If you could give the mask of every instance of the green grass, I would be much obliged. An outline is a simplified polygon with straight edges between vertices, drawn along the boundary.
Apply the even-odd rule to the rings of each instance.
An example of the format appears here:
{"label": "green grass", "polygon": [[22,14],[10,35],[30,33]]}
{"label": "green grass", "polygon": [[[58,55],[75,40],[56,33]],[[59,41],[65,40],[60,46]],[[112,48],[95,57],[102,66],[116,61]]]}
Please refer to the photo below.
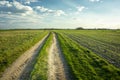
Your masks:
{"label": "green grass", "polygon": [[120,67],[120,30],[64,30],[62,31],[58,31],[62,33],[63,33],[63,34],[68,36],[70,38],[75,41],[79,44],[91,50],[95,53],[96,53],[100,56],[101,56],[107,60],[111,63],[118,67]]}
{"label": "green grass", "polygon": [[[73,79],[74,80],[120,80],[120,68],[118,68],[113,65],[120,66],[120,30],[53,30],[56,32],[60,46],[61,49],[69,68],[69,72]],[[23,53],[31,47],[40,40],[46,35],[49,33],[47,32],[51,32],[49,36],[40,50],[35,62],[34,65],[33,69],[30,75],[30,80],[47,80],[48,75],[48,52],[50,47],[52,43],[53,36],[52,32],[54,31],[34,30],[2,30],[0,32],[0,74],[10,65]],[[109,62],[113,63],[115,65],[110,64]]]}
{"label": "green grass", "polygon": [[70,71],[72,75],[73,73],[74,80],[119,80],[120,78],[120,69],[117,68],[110,64],[105,60],[89,50],[83,47],[82,47],[74,41],[68,37],[63,34],[59,34],[58,37],[58,38],[61,48],[66,60],[67,61],[70,68]]}
{"label": "green grass", "polygon": [[48,32],[49,31],[37,30],[9,30],[5,31],[0,31],[0,76],[4,70],[10,65],[23,53],[28,49],[31,47],[45,36]]}
{"label": "green grass", "polygon": [[48,66],[47,67],[48,63],[48,52],[51,45],[52,44],[53,34],[51,33],[50,35],[41,49],[38,56],[34,67],[31,73],[31,75],[30,80],[47,80],[47,76]]}

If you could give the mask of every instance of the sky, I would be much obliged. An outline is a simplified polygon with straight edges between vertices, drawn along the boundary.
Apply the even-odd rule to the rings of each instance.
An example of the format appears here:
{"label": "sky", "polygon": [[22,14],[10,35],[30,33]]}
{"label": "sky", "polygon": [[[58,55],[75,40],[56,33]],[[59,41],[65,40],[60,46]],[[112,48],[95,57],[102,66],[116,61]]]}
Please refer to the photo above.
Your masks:
{"label": "sky", "polygon": [[0,29],[24,29],[24,28],[28,29],[32,29],[49,28],[57,28],[74,29],[78,27],[89,28],[105,28],[116,29],[120,29],[120,0],[0,0]]}

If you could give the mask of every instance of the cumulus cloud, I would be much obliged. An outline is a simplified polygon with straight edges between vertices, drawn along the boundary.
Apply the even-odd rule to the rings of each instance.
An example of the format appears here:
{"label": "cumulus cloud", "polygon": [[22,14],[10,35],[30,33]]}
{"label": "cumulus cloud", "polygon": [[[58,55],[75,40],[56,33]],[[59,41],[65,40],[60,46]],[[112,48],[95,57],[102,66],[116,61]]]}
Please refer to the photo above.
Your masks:
{"label": "cumulus cloud", "polygon": [[88,9],[84,6],[80,6],[76,7],[77,11],[75,13],[75,14],[79,14],[80,13],[84,11],[82,10]]}
{"label": "cumulus cloud", "polygon": [[51,12],[53,11],[49,9],[41,6],[37,6],[34,8],[36,11],[45,12]]}
{"label": "cumulus cloud", "polygon": [[77,7],[78,12],[82,12],[85,8],[84,6],[81,6]]}
{"label": "cumulus cloud", "polygon": [[[64,11],[60,10],[54,10],[40,6],[33,7],[26,5],[22,4],[19,2],[15,1],[11,2],[7,1],[0,1],[0,13],[15,14],[19,14],[26,15],[36,13],[46,15],[52,15],[57,16],[66,15]],[[25,0],[27,1],[34,2],[39,0]]]}
{"label": "cumulus cloud", "polygon": [[33,10],[30,6],[22,5],[21,3],[14,1],[15,2],[4,1],[0,1],[0,12],[3,13],[8,13],[21,14],[29,14],[33,12]]}
{"label": "cumulus cloud", "polygon": [[60,10],[54,10],[46,8],[41,6],[38,6],[34,8],[37,12],[47,15],[52,15],[57,16],[66,15],[64,11]]}
{"label": "cumulus cloud", "polygon": [[[24,29],[25,26],[37,26],[43,24],[43,21],[48,19],[45,18],[52,17],[52,19],[54,15],[54,17],[59,16],[66,15],[64,11],[62,10],[55,10],[47,8],[40,6],[36,6],[32,7],[29,5],[24,4],[26,3],[22,3],[19,1],[18,3],[18,0],[17,1],[13,1],[3,0],[4,1],[0,1],[0,29],[5,28],[7,28],[8,25],[8,29],[10,26],[10,28],[19,26],[21,27],[22,25]],[[28,0],[31,1],[33,0]],[[45,22],[44,24],[46,24]]]}
{"label": "cumulus cloud", "polygon": [[17,24],[19,26],[24,26],[24,27],[29,24],[31,24],[28,26],[32,25],[36,25],[33,23],[40,23],[43,18],[42,16],[37,14],[33,9],[32,7],[25,5],[24,5],[19,2],[15,1],[11,2],[7,1],[0,1],[0,29],[5,27],[6,29],[7,25],[9,27],[13,26],[11,27],[15,27],[16,26],[17,28]]}

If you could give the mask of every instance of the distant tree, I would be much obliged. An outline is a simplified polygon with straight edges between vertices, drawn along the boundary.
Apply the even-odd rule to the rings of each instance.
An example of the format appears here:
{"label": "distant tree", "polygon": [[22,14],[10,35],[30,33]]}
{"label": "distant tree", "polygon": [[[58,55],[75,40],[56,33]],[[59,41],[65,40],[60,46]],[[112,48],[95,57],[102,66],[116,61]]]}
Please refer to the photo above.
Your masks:
{"label": "distant tree", "polygon": [[79,27],[75,29],[79,30],[83,30],[85,28],[81,27]]}

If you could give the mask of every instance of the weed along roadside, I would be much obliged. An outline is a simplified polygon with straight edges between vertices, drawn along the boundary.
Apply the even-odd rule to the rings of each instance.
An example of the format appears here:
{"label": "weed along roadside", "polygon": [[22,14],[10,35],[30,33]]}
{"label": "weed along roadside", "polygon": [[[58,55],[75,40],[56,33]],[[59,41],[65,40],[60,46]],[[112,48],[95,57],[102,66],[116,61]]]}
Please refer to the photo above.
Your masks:
{"label": "weed along roadside", "polygon": [[31,71],[33,67],[34,62],[37,56],[39,51],[45,42],[46,40],[49,36],[49,34],[47,35],[41,40],[36,44],[33,46],[18,58],[11,66],[7,69],[6,70],[3,74],[3,75],[0,79],[1,80],[20,80],[18,79],[22,80],[25,80],[29,78],[31,76],[29,76]]}

